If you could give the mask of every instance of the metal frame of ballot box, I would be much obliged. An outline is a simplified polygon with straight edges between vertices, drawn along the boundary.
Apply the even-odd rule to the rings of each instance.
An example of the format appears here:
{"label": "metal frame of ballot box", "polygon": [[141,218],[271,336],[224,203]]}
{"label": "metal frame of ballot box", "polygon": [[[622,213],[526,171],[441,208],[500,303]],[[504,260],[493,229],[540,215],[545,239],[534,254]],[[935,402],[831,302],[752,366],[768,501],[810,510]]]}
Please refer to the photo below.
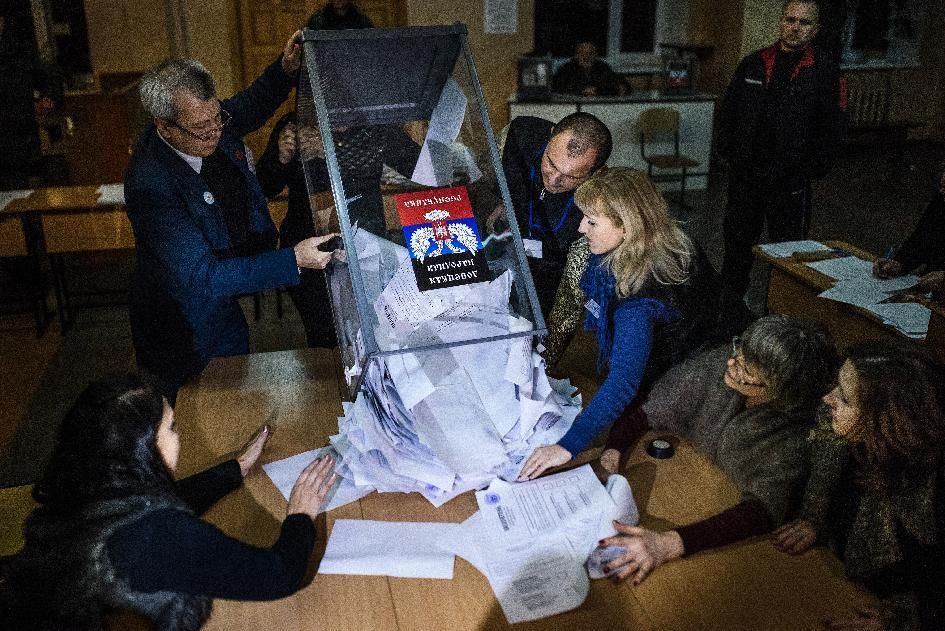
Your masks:
{"label": "metal frame of ballot box", "polygon": [[[544,335],[546,330],[525,253],[464,24],[445,26],[302,32],[303,65],[296,98],[297,127],[319,132],[334,201],[334,216],[327,220],[315,205],[313,162],[300,147],[317,235],[340,230],[347,260],[329,265],[326,275],[350,395],[357,393],[370,358],[527,336]],[[510,271],[509,315],[518,317],[507,331],[491,328],[482,337],[445,341],[398,338],[397,343],[377,334],[379,317],[374,304],[391,279],[390,268],[370,269],[360,260],[367,248],[365,238],[410,256],[422,301],[433,301],[446,290],[423,284],[435,282],[465,283],[465,278],[493,280]],[[380,180],[358,179],[356,162],[403,129],[405,122],[428,127],[415,172],[401,174],[413,179],[383,184],[383,205]],[[485,219],[499,202],[505,206],[509,233],[502,238],[486,238]],[[451,261],[448,265],[463,268],[476,265],[482,273],[442,275],[430,281],[431,261]],[[461,208],[436,209],[441,199],[464,199]],[[438,322],[439,327],[450,327],[449,320]],[[411,238],[421,227],[425,232]]]}

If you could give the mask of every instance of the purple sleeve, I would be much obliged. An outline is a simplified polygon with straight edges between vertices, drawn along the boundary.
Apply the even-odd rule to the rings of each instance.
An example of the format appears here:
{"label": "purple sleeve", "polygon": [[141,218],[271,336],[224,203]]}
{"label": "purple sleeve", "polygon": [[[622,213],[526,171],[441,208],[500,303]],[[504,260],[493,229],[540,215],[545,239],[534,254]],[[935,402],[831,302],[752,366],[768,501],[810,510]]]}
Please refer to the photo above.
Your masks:
{"label": "purple sleeve", "polygon": [[614,322],[613,347],[611,353],[609,373],[593,399],[575,420],[571,428],[557,444],[575,456],[584,449],[605,429],[611,426],[636,395],[650,354],[655,315],[662,307],[662,303],[653,299],[627,299],[617,306],[613,318]]}
{"label": "purple sleeve", "polygon": [[749,499],[706,519],[675,529],[682,539],[686,556],[705,550],[724,546],[751,537],[767,533],[775,526],[764,505],[757,500]]}

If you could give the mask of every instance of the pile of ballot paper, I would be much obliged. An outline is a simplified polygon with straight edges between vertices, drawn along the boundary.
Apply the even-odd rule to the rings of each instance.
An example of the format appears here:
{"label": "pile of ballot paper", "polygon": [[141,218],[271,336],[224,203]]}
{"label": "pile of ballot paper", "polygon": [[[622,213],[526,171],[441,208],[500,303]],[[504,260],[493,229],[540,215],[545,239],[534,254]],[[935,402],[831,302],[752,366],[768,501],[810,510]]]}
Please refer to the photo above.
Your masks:
{"label": "pile of ballot paper", "polygon": [[[339,421],[339,432],[330,442],[341,458],[338,473],[360,490],[419,492],[437,506],[465,491],[486,486],[497,477],[514,479],[527,455],[537,446],[555,443],[565,434],[582,407],[569,382],[548,380],[542,358],[532,350],[532,336],[493,339],[532,329],[531,322],[509,312],[512,276],[507,270],[492,281],[421,292],[417,287],[412,264],[404,249],[382,238],[359,230],[356,239],[361,269],[396,260],[398,265],[373,304],[378,315],[375,337],[383,350],[416,349],[369,359],[360,390]],[[428,349],[432,345],[447,343],[457,345]],[[461,342],[492,339],[467,345]]]}

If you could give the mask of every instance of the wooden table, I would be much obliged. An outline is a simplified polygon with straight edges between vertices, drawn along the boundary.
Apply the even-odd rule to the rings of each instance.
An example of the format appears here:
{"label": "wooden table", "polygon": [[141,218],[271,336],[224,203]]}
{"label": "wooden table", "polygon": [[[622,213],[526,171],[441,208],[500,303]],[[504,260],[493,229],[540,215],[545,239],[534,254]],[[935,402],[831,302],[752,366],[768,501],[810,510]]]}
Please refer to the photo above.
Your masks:
{"label": "wooden table", "polygon": [[[863,341],[889,338],[912,340],[894,328],[883,323],[877,315],[861,307],[818,297],[820,293],[834,285],[835,281],[792,257],[776,258],[765,253],[759,246],[754,246],[755,257],[770,265],[767,304],[768,312],[797,315],[822,323],[830,332],[839,348],[844,348]],[[941,360],[945,362],[945,309],[940,305],[929,305],[932,313],[928,332],[924,344],[930,352]],[[859,258],[870,261],[875,260],[875,256],[853,245],[840,241],[826,241],[825,245],[842,250]]]}
{"label": "wooden table", "polygon": [[[868,602],[868,597],[844,580],[840,563],[822,548],[796,558],[779,553],[763,538],[664,565],[638,587],[594,580],[587,601],[576,610],[516,627],[526,629],[669,629],[745,629],[788,630],[820,629],[822,620]],[[308,349],[213,360],[198,380],[180,392],[175,416],[183,439],[179,473],[186,476],[219,461],[239,448],[255,428],[270,418],[275,430],[261,461],[277,460],[326,443],[328,435],[337,432],[336,417],[341,413],[337,357],[330,351]],[[457,557],[453,581],[317,574],[297,595],[279,601],[258,603],[217,601],[206,629],[448,629],[455,631],[509,628],[485,577]],[[674,458],[658,462],[636,450],[625,470],[642,511],[644,524],[661,529],[703,518],[737,502],[740,495],[724,474],[686,443],[681,443]],[[265,474],[258,469],[248,476],[244,485],[213,508],[206,517],[232,535],[261,546],[273,544],[287,503]],[[436,509],[417,494],[372,494],[320,517],[315,564],[323,552],[326,532],[337,518],[412,521],[463,521],[477,509],[473,493],[467,493]]]}
{"label": "wooden table", "polygon": [[[54,187],[36,189],[28,197],[11,202],[0,214],[6,217],[18,217],[21,221],[26,253],[33,262],[34,285],[45,311],[45,294],[41,270],[43,256],[50,256],[58,314],[65,332],[72,320],[70,294],[67,282],[63,255],[67,253],[129,249],[134,249],[133,231],[122,204],[99,204],[98,185]],[[46,323],[37,316],[38,333],[45,329]]]}

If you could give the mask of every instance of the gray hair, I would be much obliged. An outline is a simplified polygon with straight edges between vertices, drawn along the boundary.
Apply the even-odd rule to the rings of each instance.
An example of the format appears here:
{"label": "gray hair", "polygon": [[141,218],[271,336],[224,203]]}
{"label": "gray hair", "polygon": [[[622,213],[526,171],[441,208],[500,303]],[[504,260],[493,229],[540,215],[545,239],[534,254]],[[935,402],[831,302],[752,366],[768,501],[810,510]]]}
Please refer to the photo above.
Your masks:
{"label": "gray hair", "polygon": [[768,386],[771,405],[786,412],[812,411],[833,382],[837,367],[836,353],[828,333],[819,325],[801,318],[780,314],[774,314],[760,318],[747,328],[741,338],[741,351],[745,361],[760,372]]}
{"label": "gray hair", "polygon": [[143,108],[153,117],[168,120],[176,120],[178,113],[175,96],[182,90],[203,101],[213,98],[216,94],[215,83],[209,71],[199,62],[189,59],[173,59],[164,62],[146,73],[141,80],[139,91]]}

